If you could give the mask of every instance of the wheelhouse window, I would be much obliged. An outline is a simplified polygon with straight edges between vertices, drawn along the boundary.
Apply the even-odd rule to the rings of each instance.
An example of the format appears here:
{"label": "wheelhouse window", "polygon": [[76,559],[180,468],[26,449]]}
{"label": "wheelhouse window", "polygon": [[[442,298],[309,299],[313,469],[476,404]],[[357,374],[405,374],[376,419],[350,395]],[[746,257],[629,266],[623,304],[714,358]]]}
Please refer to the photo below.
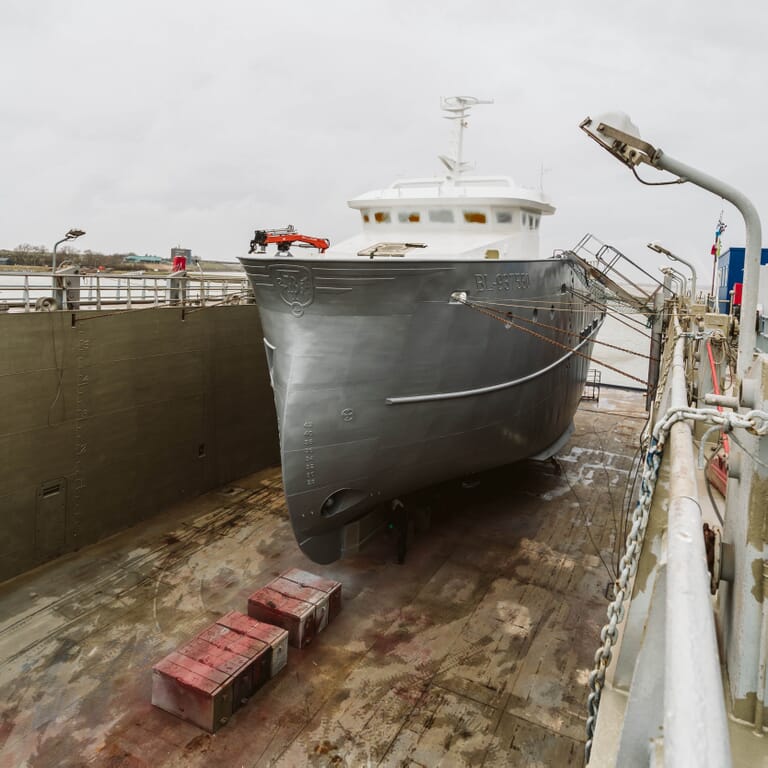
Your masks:
{"label": "wheelhouse window", "polygon": [[361,209],[361,213],[362,217],[364,223],[369,223],[370,221],[370,211],[366,209]]}
{"label": "wheelhouse window", "polygon": [[374,220],[378,223],[389,223],[391,220],[390,211],[376,211],[374,214]]}
{"label": "wheelhouse window", "polygon": [[430,222],[445,223],[452,223],[454,220],[454,215],[452,210],[448,209],[430,209],[428,213]]}
{"label": "wheelhouse window", "polygon": [[523,211],[521,215],[521,219],[523,228],[534,230],[538,229],[539,225],[539,215],[532,213]]}
{"label": "wheelhouse window", "polygon": [[509,224],[513,223],[513,209],[503,209],[495,211],[496,222],[503,224]]}
{"label": "wheelhouse window", "polygon": [[487,220],[487,216],[486,213],[477,211],[465,210],[463,213],[464,220],[466,223],[485,224]]}
{"label": "wheelhouse window", "polygon": [[417,211],[398,211],[398,218],[399,222],[406,222],[415,223],[420,221],[420,213]]}

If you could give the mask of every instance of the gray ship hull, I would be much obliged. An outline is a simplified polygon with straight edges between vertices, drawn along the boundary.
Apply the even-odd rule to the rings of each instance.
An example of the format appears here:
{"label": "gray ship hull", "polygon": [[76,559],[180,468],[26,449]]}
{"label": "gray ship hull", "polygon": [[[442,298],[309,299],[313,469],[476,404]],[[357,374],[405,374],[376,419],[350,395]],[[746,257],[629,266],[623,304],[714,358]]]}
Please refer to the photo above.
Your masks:
{"label": "gray ship hull", "polygon": [[[302,550],[317,563],[330,563],[342,555],[342,528],[385,501],[432,484],[548,452],[567,433],[582,392],[594,337],[604,317],[600,305],[580,298],[592,289],[582,269],[567,258],[511,262],[374,260],[346,261],[258,256],[241,258],[252,284],[261,316],[278,417],[285,493],[295,535]],[[510,321],[506,324],[450,298],[457,291],[465,291],[470,301],[492,303]]]}

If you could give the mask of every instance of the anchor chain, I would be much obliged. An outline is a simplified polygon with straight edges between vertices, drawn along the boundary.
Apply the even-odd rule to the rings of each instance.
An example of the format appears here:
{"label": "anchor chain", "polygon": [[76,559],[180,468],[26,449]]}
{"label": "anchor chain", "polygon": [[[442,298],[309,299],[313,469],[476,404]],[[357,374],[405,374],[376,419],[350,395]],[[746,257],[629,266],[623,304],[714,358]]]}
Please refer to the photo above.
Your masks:
{"label": "anchor chain", "polygon": [[618,627],[625,615],[624,603],[628,594],[629,582],[636,571],[647,525],[652,499],[665,442],[673,423],[685,420],[709,423],[720,426],[723,431],[729,432],[736,428],[742,428],[756,436],[768,435],[768,413],[756,409],[743,414],[731,412],[721,412],[714,408],[675,407],[670,409],[659,419],[654,427],[645,460],[639,497],[632,516],[632,526],[626,540],[626,550],[621,559],[615,598],[609,605],[607,611],[608,622],[602,627],[600,634],[601,644],[595,653],[593,669],[588,678],[589,693],[587,702],[588,714],[586,726],[585,761],[589,762],[598,711],[607,668],[611,662],[614,646],[618,638]]}

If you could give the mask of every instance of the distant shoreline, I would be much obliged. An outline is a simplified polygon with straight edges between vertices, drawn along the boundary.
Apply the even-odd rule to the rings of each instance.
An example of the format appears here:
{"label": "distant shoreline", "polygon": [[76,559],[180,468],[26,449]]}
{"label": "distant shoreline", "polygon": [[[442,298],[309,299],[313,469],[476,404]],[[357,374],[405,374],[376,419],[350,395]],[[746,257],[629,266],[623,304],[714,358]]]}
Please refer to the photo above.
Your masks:
{"label": "distant shoreline", "polygon": [[[99,274],[112,274],[127,273],[139,271],[171,274],[171,264],[164,264],[135,262],[129,265],[120,265],[116,267],[109,267],[104,270],[98,271]],[[242,265],[238,262],[206,261],[200,261],[200,268],[205,272],[244,272]],[[42,273],[50,272],[50,266],[40,265],[0,264],[0,272]],[[80,274],[97,274],[96,268],[83,266]],[[193,274],[199,271],[197,263],[187,265],[187,272]]]}

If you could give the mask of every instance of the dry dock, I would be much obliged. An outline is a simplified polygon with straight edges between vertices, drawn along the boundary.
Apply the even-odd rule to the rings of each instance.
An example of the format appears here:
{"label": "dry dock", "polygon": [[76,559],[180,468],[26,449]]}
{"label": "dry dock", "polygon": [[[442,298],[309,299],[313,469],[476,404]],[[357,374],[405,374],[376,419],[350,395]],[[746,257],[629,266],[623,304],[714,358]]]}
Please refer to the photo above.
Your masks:
{"label": "dry dock", "polygon": [[[419,502],[432,511],[429,531],[415,531],[404,565],[396,564],[394,534],[383,530],[360,554],[324,568],[310,563],[295,545],[282,499],[279,470],[267,470],[183,504],[150,521],[0,585],[0,764],[1,768],[60,766],[365,766],[562,766],[583,764],[586,682],[605,614],[610,565],[627,482],[644,420],[642,395],[604,390],[599,404],[584,402],[577,415],[575,433],[556,464],[526,462],[481,475],[478,484],[455,482],[431,489]],[[337,619],[303,651],[291,649],[287,667],[213,736],[150,706],[151,668],[156,661],[227,610],[244,610],[248,594],[288,567],[299,567],[335,578],[344,584],[344,609]]]}

